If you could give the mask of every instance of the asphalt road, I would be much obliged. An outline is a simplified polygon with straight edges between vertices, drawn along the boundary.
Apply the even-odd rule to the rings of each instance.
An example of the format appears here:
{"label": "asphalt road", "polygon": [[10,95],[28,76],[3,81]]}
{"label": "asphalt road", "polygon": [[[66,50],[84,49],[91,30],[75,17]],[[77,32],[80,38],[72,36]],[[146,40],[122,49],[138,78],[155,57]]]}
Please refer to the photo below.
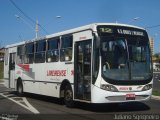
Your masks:
{"label": "asphalt road", "polygon": [[[26,93],[24,97],[18,97],[15,92],[11,92],[10,90],[5,88],[1,83],[0,86],[0,119],[11,120],[42,120],[73,120],[117,120],[128,119],[139,120],[137,119],[141,117],[141,118],[145,119],[145,117],[151,117],[155,119],[159,119],[160,120],[160,100],[152,99],[150,101],[144,102],[120,103],[122,104],[117,105],[113,104],[91,104],[76,102],[76,104],[74,108],[68,108],[58,99],[50,97],[41,96],[39,95],[27,94]],[[154,80],[155,84],[154,85],[154,89],[159,90],[159,77],[155,73]],[[11,119],[5,119],[7,118],[13,118]]]}
{"label": "asphalt road", "polygon": [[[154,115],[156,118],[157,114],[160,120],[160,107],[159,109],[160,100],[156,100],[152,99],[149,101],[145,102],[141,102],[123,103],[116,106],[113,104],[89,104],[76,102],[75,108],[68,108],[64,105],[60,104],[61,102],[55,98],[40,96],[39,95],[25,94],[25,96],[30,104],[39,111],[39,113],[35,113],[22,107],[8,99],[3,97],[0,97],[0,112],[3,116],[4,113],[10,114],[8,115],[13,115],[17,116],[23,120],[28,120],[32,119],[37,120],[51,120],[55,119],[62,120],[97,120],[101,119],[104,120],[108,119],[110,120],[114,120],[116,115],[128,115],[133,118],[134,115]],[[10,93],[10,95],[12,94],[14,93]]]}

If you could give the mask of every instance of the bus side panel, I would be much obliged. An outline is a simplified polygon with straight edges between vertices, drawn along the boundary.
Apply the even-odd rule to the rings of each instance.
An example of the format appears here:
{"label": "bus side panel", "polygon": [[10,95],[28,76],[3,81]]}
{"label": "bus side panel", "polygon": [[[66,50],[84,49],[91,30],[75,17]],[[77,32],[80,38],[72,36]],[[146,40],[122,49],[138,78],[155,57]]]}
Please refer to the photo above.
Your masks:
{"label": "bus side panel", "polygon": [[[30,93],[34,93],[38,94],[39,93],[38,89],[39,87],[39,83],[38,82],[28,81],[23,81],[23,91],[26,92]],[[37,88],[37,89],[36,90],[36,88]]]}
{"label": "bus side panel", "polygon": [[50,96],[59,97],[59,90],[60,86],[58,84],[54,83],[47,83],[43,82],[45,83],[39,83],[40,93],[41,95],[45,95]]}
{"label": "bus side panel", "polygon": [[72,70],[73,67],[69,67],[73,65],[69,65],[69,63],[66,67],[65,62],[53,62],[51,63],[40,63],[28,64],[29,69],[27,71],[23,70],[21,75],[22,77],[24,89],[24,92],[34,93],[37,94],[51,96],[55,97],[59,97],[60,86],[63,80],[65,79],[72,80],[71,82],[73,81],[73,78],[71,78]]}
{"label": "bus side panel", "polygon": [[[63,80],[67,80],[71,83],[73,83],[73,62],[71,61],[61,61],[57,62],[47,63],[45,65],[45,69],[44,73],[45,77],[45,81],[46,81],[50,82],[46,84],[44,83],[40,86],[44,89],[41,89],[41,93],[43,93],[43,94],[56,97],[60,97],[60,92],[61,82],[62,84]],[[72,59],[73,61],[73,57],[72,55]]]}

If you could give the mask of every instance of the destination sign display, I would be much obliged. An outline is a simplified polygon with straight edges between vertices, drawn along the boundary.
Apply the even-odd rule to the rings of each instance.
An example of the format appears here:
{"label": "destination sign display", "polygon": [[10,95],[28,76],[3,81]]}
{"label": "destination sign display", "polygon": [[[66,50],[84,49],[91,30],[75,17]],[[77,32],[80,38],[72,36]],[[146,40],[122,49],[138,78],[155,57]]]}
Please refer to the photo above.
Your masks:
{"label": "destination sign display", "polygon": [[117,31],[119,34],[130,35],[143,36],[144,36],[144,33],[140,31],[131,30],[121,29],[117,29]]}
{"label": "destination sign display", "polygon": [[146,36],[146,32],[144,30],[130,27],[116,26],[99,26],[97,27],[98,33],[100,36],[113,35],[121,35],[126,36],[124,35],[131,36]]}
{"label": "destination sign display", "polygon": [[113,32],[112,28],[102,27],[103,28],[99,28],[99,31],[103,33],[113,33]]}

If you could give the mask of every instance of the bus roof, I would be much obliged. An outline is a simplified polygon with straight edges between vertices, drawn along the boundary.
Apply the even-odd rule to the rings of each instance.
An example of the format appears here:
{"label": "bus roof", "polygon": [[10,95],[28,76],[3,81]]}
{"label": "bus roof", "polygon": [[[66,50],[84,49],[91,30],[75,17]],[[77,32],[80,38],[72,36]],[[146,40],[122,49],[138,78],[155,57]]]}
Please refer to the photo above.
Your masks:
{"label": "bus roof", "polygon": [[122,26],[135,28],[145,30],[145,29],[140,27],[126,24],[114,23],[94,23],[92,24],[91,24],[83,26],[68,30],[61,32],[56,33],[48,35],[45,36],[37,39],[34,38],[34,39],[29,40],[17,43],[9,45],[8,45],[4,48],[8,48],[17,46],[22,45],[29,42],[34,41],[36,41],[41,40],[46,38],[46,39],[59,36],[64,35],[70,34],[73,33],[82,31],[86,30],[90,30],[88,29],[95,31],[95,32],[97,31],[96,27],[99,25],[107,25],[118,26]]}
{"label": "bus roof", "polygon": [[25,41],[23,41],[21,42],[8,45],[5,46],[5,48],[10,48],[21,45],[25,44]]}
{"label": "bus roof", "polygon": [[80,27],[79,27],[72,29],[61,32],[55,33],[56,34],[46,35],[46,38],[49,38],[63,35],[68,34],[69,34],[82,31],[91,29],[96,32],[97,31],[96,27],[99,25],[106,25],[119,26],[123,26],[135,28],[140,29],[146,30],[143,28],[131,25],[116,23],[94,23],[92,24],[87,25]]}

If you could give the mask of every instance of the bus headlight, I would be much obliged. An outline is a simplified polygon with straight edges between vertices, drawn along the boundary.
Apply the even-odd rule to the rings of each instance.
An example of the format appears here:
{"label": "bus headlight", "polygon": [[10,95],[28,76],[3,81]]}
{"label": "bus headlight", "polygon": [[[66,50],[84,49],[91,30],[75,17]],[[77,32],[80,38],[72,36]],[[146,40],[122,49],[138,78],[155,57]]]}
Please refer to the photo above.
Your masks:
{"label": "bus headlight", "polygon": [[102,84],[101,84],[100,88],[104,90],[115,92],[118,92],[118,89],[112,85]]}
{"label": "bus headlight", "polygon": [[152,84],[147,84],[149,85],[145,85],[142,90],[143,91],[144,91],[148,90],[152,88]]}

